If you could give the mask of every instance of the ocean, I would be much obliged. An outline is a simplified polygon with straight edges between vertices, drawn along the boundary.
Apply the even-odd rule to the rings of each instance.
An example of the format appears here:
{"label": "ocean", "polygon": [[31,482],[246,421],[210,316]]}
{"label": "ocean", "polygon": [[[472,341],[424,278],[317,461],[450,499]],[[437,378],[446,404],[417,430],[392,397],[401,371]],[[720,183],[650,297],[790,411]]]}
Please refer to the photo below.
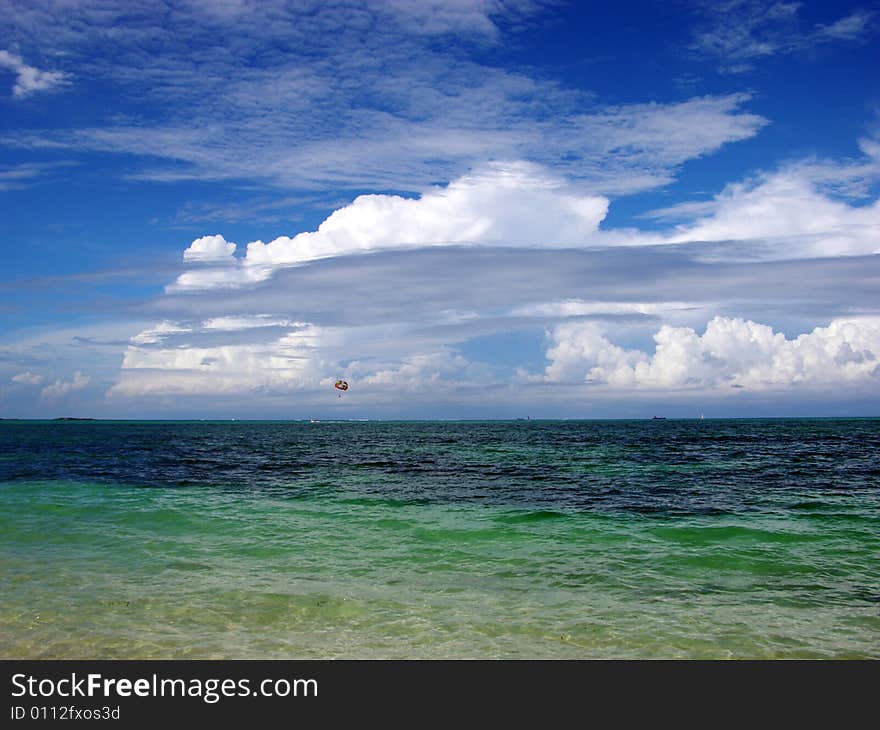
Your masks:
{"label": "ocean", "polygon": [[880,419],[670,420],[626,421],[382,422],[270,422],[0,421],[0,657],[9,659],[336,658],[662,659],[880,658]]}

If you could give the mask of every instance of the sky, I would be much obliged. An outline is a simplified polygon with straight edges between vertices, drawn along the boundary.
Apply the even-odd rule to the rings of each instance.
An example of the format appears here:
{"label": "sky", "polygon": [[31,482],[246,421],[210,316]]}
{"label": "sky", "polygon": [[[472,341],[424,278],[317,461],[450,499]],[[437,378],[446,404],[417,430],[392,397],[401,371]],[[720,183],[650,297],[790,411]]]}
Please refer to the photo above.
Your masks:
{"label": "sky", "polygon": [[[260,0],[0,0],[0,418],[414,419],[879,416],[880,402],[880,1],[772,2],[753,0],[588,3],[560,0]],[[332,387],[339,378],[351,386],[342,395]]]}

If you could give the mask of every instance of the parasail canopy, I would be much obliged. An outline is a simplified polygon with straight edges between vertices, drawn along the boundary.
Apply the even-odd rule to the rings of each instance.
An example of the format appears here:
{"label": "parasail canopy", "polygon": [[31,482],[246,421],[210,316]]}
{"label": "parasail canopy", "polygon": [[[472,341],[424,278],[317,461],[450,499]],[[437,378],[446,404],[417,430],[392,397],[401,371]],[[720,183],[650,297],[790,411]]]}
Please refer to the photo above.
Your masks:
{"label": "parasail canopy", "polygon": [[337,380],[334,385],[337,390],[344,391],[349,388],[347,381],[341,380]]}

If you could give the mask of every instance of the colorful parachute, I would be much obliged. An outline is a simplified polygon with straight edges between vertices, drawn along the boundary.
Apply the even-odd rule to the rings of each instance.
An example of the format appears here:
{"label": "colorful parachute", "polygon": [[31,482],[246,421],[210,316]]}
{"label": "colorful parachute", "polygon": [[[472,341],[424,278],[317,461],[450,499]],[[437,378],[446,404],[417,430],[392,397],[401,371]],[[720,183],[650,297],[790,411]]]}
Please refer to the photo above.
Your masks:
{"label": "colorful parachute", "polygon": [[341,391],[346,391],[349,387],[348,383],[343,380],[337,380],[334,385],[334,388]]}

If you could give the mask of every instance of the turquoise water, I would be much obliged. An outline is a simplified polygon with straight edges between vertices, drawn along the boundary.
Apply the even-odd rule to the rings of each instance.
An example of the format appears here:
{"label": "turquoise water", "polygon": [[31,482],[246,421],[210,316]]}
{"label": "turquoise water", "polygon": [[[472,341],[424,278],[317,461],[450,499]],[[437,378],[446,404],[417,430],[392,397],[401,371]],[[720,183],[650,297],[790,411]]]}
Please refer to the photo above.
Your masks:
{"label": "turquoise water", "polygon": [[880,420],[834,420],[418,423],[272,423],[0,422],[0,658],[880,658]]}

